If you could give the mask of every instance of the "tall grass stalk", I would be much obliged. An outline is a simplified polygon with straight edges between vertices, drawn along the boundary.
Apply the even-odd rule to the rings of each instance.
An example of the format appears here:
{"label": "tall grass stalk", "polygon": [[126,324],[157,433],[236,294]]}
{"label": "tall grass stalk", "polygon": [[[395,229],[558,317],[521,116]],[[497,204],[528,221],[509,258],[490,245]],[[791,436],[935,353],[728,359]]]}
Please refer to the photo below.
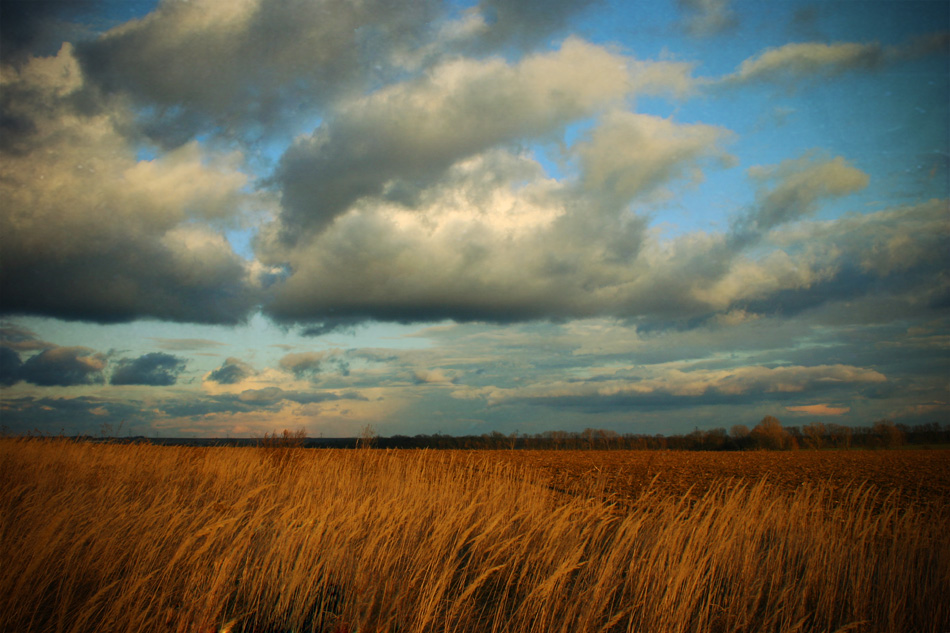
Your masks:
{"label": "tall grass stalk", "polygon": [[269,451],[251,448],[196,448],[89,444],[50,440],[1,440],[0,445],[0,631],[205,633],[232,623],[232,631],[468,632],[689,631],[811,631],[938,632],[950,623],[950,541],[948,504],[925,511],[858,484],[843,497],[822,486],[804,487],[791,496],[763,481],[751,486],[725,481],[700,498],[674,497],[652,488],[629,506],[605,503],[594,489],[588,494],[563,494],[516,467],[457,454],[287,449],[288,457],[275,460]]}

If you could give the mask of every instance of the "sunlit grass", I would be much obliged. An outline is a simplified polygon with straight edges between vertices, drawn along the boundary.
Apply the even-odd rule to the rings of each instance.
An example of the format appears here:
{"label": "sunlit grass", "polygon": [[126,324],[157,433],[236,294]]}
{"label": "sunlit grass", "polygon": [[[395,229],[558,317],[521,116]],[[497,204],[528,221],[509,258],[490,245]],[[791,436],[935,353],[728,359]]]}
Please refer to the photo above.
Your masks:
{"label": "sunlit grass", "polygon": [[763,481],[753,486],[724,482],[697,499],[651,490],[627,506],[606,504],[598,494],[563,494],[518,466],[454,453],[278,449],[200,448],[88,444],[46,440],[0,440],[0,631],[205,632],[231,624],[233,631],[467,632],[472,631],[838,631],[941,631],[950,618],[946,597],[950,581],[950,514],[947,503],[924,510],[857,483],[844,497],[819,485],[788,494]]}

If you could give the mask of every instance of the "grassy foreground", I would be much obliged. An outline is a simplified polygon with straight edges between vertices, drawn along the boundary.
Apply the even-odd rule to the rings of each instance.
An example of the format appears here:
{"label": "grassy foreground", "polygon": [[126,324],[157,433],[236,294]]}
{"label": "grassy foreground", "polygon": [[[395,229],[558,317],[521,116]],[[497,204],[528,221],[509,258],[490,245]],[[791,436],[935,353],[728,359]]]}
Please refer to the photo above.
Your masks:
{"label": "grassy foreground", "polygon": [[568,495],[548,488],[533,470],[456,453],[169,447],[0,439],[0,631],[193,632],[348,632],[821,631],[942,632],[950,621],[950,501],[923,509],[857,483],[842,497],[821,486],[806,486],[789,495],[764,481],[750,486],[724,481],[697,499],[651,489],[625,507],[604,503],[597,491]]}

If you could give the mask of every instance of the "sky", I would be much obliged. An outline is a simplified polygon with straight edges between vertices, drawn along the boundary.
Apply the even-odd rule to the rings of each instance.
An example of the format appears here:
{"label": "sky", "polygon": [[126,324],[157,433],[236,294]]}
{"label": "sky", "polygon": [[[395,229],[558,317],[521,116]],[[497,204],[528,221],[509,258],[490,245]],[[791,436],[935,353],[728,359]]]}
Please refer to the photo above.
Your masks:
{"label": "sky", "polygon": [[863,426],[884,418],[908,425],[950,421],[950,5],[935,1],[545,0],[161,0],[1,0],[0,38],[0,422],[7,433],[146,435],[152,437],[252,437],[281,429],[304,429],[312,437],[353,437],[368,425],[381,435],[523,433],[594,428],[637,434],[675,434],[756,422],[770,414],[789,426],[819,422]]}

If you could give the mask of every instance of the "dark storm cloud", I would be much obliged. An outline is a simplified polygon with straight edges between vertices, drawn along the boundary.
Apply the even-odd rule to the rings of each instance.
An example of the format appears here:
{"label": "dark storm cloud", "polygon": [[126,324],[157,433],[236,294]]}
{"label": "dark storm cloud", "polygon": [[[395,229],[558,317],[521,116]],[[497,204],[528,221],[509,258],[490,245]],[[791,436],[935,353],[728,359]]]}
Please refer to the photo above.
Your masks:
{"label": "dark storm cloud", "polygon": [[[0,0],[0,58],[5,63],[20,63],[30,54],[47,54],[57,49],[64,37],[75,33],[77,25],[71,23],[104,4],[103,0]],[[55,47],[51,50],[42,50],[51,46]]]}
{"label": "dark storm cloud", "polygon": [[482,0],[475,9],[484,21],[484,28],[478,32],[472,45],[477,48],[491,50],[504,46],[513,45],[522,49],[530,49],[568,26],[572,19],[591,7],[600,4],[602,0]]}
{"label": "dark storm cloud", "polygon": [[58,347],[42,351],[24,362],[19,372],[22,380],[41,386],[69,386],[99,384],[104,382],[103,371],[106,364],[104,356],[84,347]]}
{"label": "dark storm cloud", "polygon": [[479,16],[480,25],[459,37],[441,38],[438,28],[444,22],[446,7],[434,0],[372,0],[356,3],[345,0],[257,0],[242,4],[227,0],[196,0],[192,2],[165,2],[140,21],[129,23],[79,47],[78,53],[90,82],[109,94],[125,94],[148,108],[142,111],[144,127],[152,136],[174,146],[202,128],[229,135],[253,137],[298,118],[310,116],[342,96],[385,85],[417,65],[426,65],[444,53],[431,47],[432,40],[441,41],[449,50],[486,53],[509,45],[525,51],[565,28],[573,16],[595,3],[590,0],[521,1],[486,0],[467,13]]}
{"label": "dark storm cloud", "polygon": [[792,314],[827,303],[845,302],[868,296],[893,298],[890,315],[881,315],[886,319],[927,318],[926,311],[941,314],[940,298],[950,290],[950,281],[944,273],[950,268],[950,223],[947,219],[947,200],[932,200],[924,203],[870,214],[846,216],[834,223],[817,223],[805,227],[802,233],[796,236],[808,251],[806,257],[812,259],[814,269],[822,272],[807,285],[781,289],[766,297],[744,304],[748,310]]}
{"label": "dark storm cloud", "polygon": [[119,431],[135,433],[143,430],[137,425],[150,423],[143,411],[141,402],[113,401],[97,397],[49,398],[23,397],[3,400],[3,424],[15,434],[30,433],[37,429],[42,429],[52,433],[62,433],[66,435],[99,435],[106,429],[111,434]]}
{"label": "dark storm cloud", "polygon": [[0,385],[5,385],[10,386],[21,380],[20,372],[22,367],[22,362],[18,353],[12,348],[5,346],[0,346]]}
{"label": "dark storm cloud", "polygon": [[157,352],[146,354],[135,359],[124,359],[119,362],[111,377],[111,385],[139,385],[166,386],[175,384],[178,376],[185,368],[185,360],[166,353]]}
{"label": "dark storm cloud", "polygon": [[207,380],[221,384],[236,384],[256,373],[252,367],[246,363],[234,357],[225,360],[221,367],[213,371],[208,375]]}
{"label": "dark storm cloud", "polygon": [[89,80],[109,93],[127,94],[150,109],[153,135],[173,140],[185,130],[187,135],[205,127],[231,134],[258,134],[275,124],[311,114],[343,93],[372,86],[393,72],[392,54],[414,50],[440,10],[433,0],[372,0],[356,3],[345,0],[261,0],[240,3],[229,0],[197,0],[193,2],[165,2],[142,20],[127,24],[79,47],[78,53]]}
{"label": "dark storm cloud", "polygon": [[217,323],[241,323],[260,298],[245,261],[234,252],[214,222],[226,224],[242,214],[253,195],[242,191],[249,179],[239,169],[236,155],[216,156],[194,142],[149,161],[138,161],[133,140],[127,137],[130,114],[114,102],[102,102],[89,111],[79,111],[75,98],[83,89],[84,79],[67,43],[54,57],[32,58],[27,65],[3,72],[3,116],[29,122],[25,132],[2,155],[3,171],[0,186],[4,207],[0,220],[0,249],[3,259],[0,275],[1,313],[39,315],[107,323],[150,317],[166,320]]}
{"label": "dark storm cloud", "polygon": [[244,321],[256,302],[255,291],[246,284],[243,262],[223,244],[220,251],[202,254],[207,260],[191,262],[197,274],[190,278],[178,262],[170,261],[168,250],[159,243],[117,244],[108,251],[83,253],[69,261],[44,258],[42,253],[12,247],[4,251],[4,265],[0,278],[0,292],[3,296],[2,312],[11,315],[34,315],[102,323],[126,322],[141,318],[200,323],[236,324]]}

